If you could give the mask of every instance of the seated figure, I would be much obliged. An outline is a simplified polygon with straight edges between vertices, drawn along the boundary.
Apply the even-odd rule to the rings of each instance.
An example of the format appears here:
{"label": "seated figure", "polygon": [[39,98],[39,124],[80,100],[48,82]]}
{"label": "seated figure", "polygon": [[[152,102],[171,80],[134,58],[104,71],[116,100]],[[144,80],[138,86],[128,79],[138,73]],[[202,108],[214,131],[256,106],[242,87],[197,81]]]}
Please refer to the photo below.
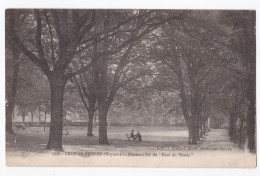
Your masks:
{"label": "seated figure", "polygon": [[132,139],[133,137],[134,139],[134,130],[132,130],[130,135]]}
{"label": "seated figure", "polygon": [[133,139],[134,141],[137,140],[137,135],[134,134],[134,130],[132,130],[129,136],[129,134],[126,134],[126,136],[128,140]]}
{"label": "seated figure", "polygon": [[137,140],[140,141],[142,141],[142,138],[140,132],[138,131],[136,135],[137,136]]}

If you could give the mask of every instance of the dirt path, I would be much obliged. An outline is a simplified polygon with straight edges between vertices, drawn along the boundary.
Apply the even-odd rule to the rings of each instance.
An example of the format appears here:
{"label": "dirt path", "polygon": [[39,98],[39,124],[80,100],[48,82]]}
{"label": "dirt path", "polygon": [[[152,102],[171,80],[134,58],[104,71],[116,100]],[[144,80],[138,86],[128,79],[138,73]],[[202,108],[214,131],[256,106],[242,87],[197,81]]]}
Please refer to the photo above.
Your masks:
{"label": "dirt path", "polygon": [[211,130],[207,135],[202,143],[198,145],[205,147],[213,147],[217,148],[224,147],[232,148],[232,150],[239,150],[229,139],[226,129],[211,129]]}

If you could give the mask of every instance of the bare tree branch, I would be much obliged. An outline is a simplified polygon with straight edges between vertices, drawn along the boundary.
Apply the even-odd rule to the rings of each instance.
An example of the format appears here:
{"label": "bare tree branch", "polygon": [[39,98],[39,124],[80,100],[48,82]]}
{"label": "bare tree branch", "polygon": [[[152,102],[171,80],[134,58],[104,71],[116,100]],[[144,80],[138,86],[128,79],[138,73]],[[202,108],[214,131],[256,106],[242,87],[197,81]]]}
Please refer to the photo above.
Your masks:
{"label": "bare tree branch", "polygon": [[77,81],[76,77],[73,77],[72,80],[73,83],[74,81],[78,89],[79,94],[84,105],[88,112],[89,110],[89,108],[85,100],[80,86],[78,82]]}
{"label": "bare tree branch", "polygon": [[54,43],[53,38],[52,31],[48,16],[46,11],[44,11],[44,13],[46,20],[49,30],[51,41],[51,47],[52,53],[51,58],[54,66],[55,64],[54,49]]}
{"label": "bare tree branch", "polygon": [[93,65],[99,60],[96,58],[92,60],[88,65],[83,67],[80,69],[76,71],[66,74],[67,79],[68,79],[75,76],[83,73],[87,71],[93,67]]}
{"label": "bare tree branch", "polygon": [[37,25],[35,38],[36,42],[37,51],[38,51],[40,59],[45,60],[45,57],[42,44],[41,41],[41,36],[42,38],[41,32],[42,28],[41,21],[40,12],[38,10],[34,10],[34,11],[36,18]]}
{"label": "bare tree branch", "polygon": [[40,68],[41,68],[44,73],[48,76],[49,76],[51,72],[47,64],[46,60],[44,60],[40,59],[25,46],[18,37],[14,28],[15,21],[14,20],[13,14],[13,10],[10,10],[10,28],[8,33],[9,37],[13,40],[23,53],[34,63]]}

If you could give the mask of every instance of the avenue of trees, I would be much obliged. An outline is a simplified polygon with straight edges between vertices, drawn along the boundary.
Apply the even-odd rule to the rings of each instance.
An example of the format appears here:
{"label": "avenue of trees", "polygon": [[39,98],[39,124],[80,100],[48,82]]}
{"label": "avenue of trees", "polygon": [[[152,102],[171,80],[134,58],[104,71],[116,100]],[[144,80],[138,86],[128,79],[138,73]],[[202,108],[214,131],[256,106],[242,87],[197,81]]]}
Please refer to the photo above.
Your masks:
{"label": "avenue of trees", "polygon": [[[113,116],[115,121],[121,121],[122,112],[130,112],[143,124],[146,120],[151,125],[158,123],[169,123],[169,117],[181,119],[186,123],[189,133],[188,144],[196,144],[207,131],[206,124],[212,113],[218,111],[224,113],[229,122],[228,132],[231,141],[238,144],[240,148],[248,148],[250,152],[255,152],[256,124],[255,90],[256,60],[255,11],[204,11],[172,10],[73,10],[23,9],[17,10],[7,9],[6,14],[6,133],[13,133],[12,124],[14,107],[17,107],[20,116],[24,119],[26,115],[31,115],[32,123],[35,116],[46,121],[46,114],[50,114],[51,119],[48,144],[45,149],[52,150],[62,150],[62,131],[67,112],[82,111],[88,123],[88,129],[87,136],[93,136],[93,117],[98,116],[99,144],[110,144],[107,136],[108,116]],[[80,102],[75,102],[75,95]],[[42,118],[41,112],[45,114]]]}

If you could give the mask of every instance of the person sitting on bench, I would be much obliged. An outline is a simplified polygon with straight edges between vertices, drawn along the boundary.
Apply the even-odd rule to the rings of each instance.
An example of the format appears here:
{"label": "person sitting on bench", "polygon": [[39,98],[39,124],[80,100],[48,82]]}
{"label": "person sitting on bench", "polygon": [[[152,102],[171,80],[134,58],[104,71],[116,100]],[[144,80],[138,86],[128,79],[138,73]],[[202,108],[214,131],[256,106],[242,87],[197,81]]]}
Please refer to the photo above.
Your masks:
{"label": "person sitting on bench", "polygon": [[138,131],[136,135],[137,136],[137,140],[141,142],[142,140],[140,132]]}
{"label": "person sitting on bench", "polygon": [[130,136],[132,138],[134,138],[135,137],[134,132],[134,130],[132,130]]}
{"label": "person sitting on bench", "polygon": [[138,139],[137,138],[136,134],[135,136],[134,134],[134,130],[132,130],[129,136],[129,134],[126,134],[127,139],[129,140],[131,138],[134,140]]}

